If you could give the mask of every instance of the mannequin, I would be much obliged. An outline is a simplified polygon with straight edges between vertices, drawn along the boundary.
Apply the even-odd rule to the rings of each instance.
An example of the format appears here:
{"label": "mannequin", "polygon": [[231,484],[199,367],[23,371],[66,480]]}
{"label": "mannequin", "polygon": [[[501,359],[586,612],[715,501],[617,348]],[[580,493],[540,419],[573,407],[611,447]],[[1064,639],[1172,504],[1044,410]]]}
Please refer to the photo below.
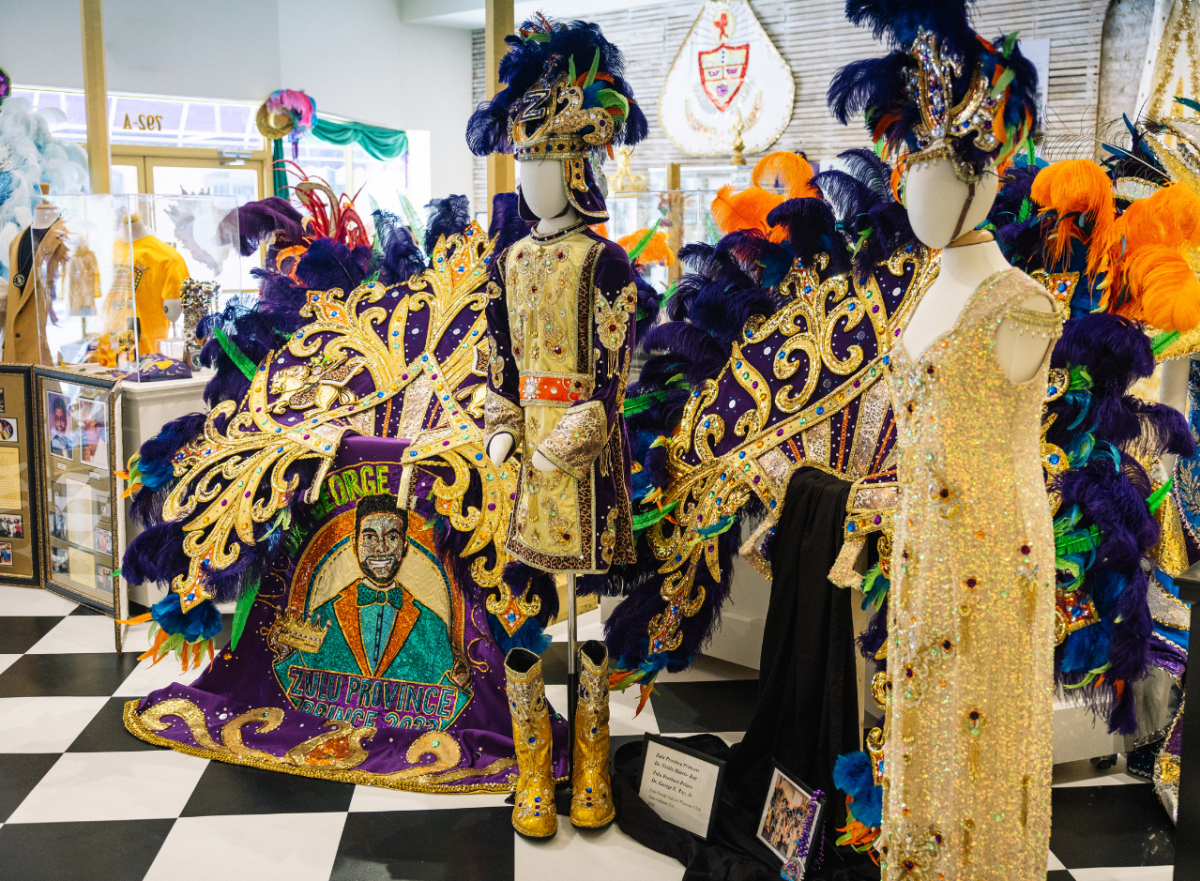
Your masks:
{"label": "mannequin", "polygon": [[35,207],[31,226],[16,237],[10,245],[9,259],[12,275],[8,289],[9,301],[6,305],[3,357],[4,362],[53,364],[45,327],[51,313],[51,300],[54,288],[62,276],[71,253],[65,242],[66,230],[57,207],[48,200],[49,184],[40,184],[42,199]]}
{"label": "mannequin", "polygon": [[[970,186],[957,177],[952,162],[936,159],[912,166],[905,180],[905,201],[912,227],[918,238],[929,247],[942,249],[942,267],[937,277],[918,304],[901,340],[910,356],[916,358],[955,325],[972,295],[988,276],[1011,267],[993,238],[970,232],[988,216],[998,190],[999,178],[994,172],[985,172],[976,184],[969,205]],[[1021,333],[1017,323],[1009,317],[1000,324],[995,337],[995,353],[1007,377],[1014,382],[1026,382],[1035,375],[1053,341]],[[1050,296],[1034,295],[1020,304],[1023,308],[1049,313],[1055,310]],[[962,241],[969,236],[976,242],[953,246],[952,240]]]}
{"label": "mannequin", "polygon": [[134,242],[152,234],[150,230],[141,218],[139,213],[135,211],[128,214],[129,223],[119,222],[119,230],[121,239],[127,242]]}
{"label": "mannequin", "polygon": [[[536,229],[539,234],[548,235],[575,224],[579,219],[579,215],[569,203],[563,184],[562,163],[558,158],[520,162],[521,178],[519,189],[531,211],[539,218]],[[513,435],[501,432],[492,439],[488,448],[488,453],[494,464],[498,466],[507,459],[513,449]],[[556,470],[556,466],[539,452],[535,451],[531,462],[539,471],[548,472]]]}
{"label": "mannequin", "polygon": [[[483,441],[490,462],[500,466],[518,445],[523,453],[504,547],[515,563],[566,576],[568,624],[568,736],[571,743],[569,813],[573,826],[596,829],[616,818],[608,774],[608,651],[601,642],[575,645],[575,577],[580,574],[601,574],[634,560],[631,503],[631,462],[622,407],[636,341],[637,287],[626,251],[591,228],[607,220],[604,179],[596,160],[614,145],[633,145],[646,135],[646,120],[623,76],[622,55],[592,24],[557,23],[539,14],[507,41],[523,47],[506,55],[498,76],[510,85],[473,112],[467,127],[468,145],[477,156],[512,151],[521,169],[517,214],[537,227],[505,249],[492,264],[486,309],[489,348]],[[519,774],[514,786],[513,827],[520,836],[542,840],[556,834],[558,811],[548,757],[549,731],[540,659],[527,648],[510,648],[505,663]]]}
{"label": "mannequin", "polygon": [[35,208],[32,224],[35,238],[40,239],[39,233],[43,233],[58,220],[60,216],[59,209],[46,198],[50,186],[42,184],[43,199]]}
{"label": "mannequin", "polygon": [[136,210],[117,219],[118,242],[115,247],[115,263],[130,270],[118,274],[103,303],[104,326],[92,358],[100,363],[116,366],[157,351],[157,343],[169,335],[169,322],[164,312],[164,300],[178,298],[181,285],[190,275],[183,257],[172,247],[158,239]]}

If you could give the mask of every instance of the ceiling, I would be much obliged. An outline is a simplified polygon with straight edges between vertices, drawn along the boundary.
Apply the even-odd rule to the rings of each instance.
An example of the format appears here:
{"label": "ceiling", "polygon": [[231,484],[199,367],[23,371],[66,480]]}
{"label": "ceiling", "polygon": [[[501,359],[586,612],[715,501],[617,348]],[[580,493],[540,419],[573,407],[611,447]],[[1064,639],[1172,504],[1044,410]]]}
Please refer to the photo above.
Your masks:
{"label": "ceiling", "polygon": [[[479,29],[485,26],[484,0],[395,0],[401,20],[415,24],[424,24],[467,29]],[[531,2],[521,2],[514,3],[514,17],[518,23],[540,11],[549,16],[560,18],[572,18],[599,13],[617,11],[636,7],[662,4],[663,0],[550,0],[535,0]]]}

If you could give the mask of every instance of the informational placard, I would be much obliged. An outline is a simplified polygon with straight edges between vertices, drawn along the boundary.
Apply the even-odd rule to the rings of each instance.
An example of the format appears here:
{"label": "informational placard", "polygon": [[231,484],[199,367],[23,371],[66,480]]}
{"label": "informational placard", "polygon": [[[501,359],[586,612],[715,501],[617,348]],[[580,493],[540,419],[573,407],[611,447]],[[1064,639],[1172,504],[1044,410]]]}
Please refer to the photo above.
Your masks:
{"label": "informational placard", "polygon": [[118,510],[116,472],[122,468],[118,382],[74,372],[35,368],[41,446],[46,578],[47,589],[117,617],[127,617],[119,587],[119,561],[123,543],[123,520],[112,513]]}
{"label": "informational placard", "polygon": [[663,820],[706,839],[710,835],[725,769],[724,762],[682,745],[647,733],[645,740],[639,795]]}
{"label": "informational placard", "polygon": [[37,457],[36,408],[32,390],[32,366],[0,364],[0,584],[42,586],[44,569],[41,543],[44,532],[40,524],[40,470]]}

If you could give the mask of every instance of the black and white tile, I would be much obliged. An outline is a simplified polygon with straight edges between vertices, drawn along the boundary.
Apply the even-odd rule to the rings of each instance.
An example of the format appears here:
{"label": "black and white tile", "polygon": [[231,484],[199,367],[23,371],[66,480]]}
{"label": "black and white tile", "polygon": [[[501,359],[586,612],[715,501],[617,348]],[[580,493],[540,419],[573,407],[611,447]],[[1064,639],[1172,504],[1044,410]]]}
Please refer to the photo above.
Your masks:
{"label": "black and white tile", "polygon": [[[288,879],[292,881],[431,881],[451,878],[478,881],[675,881],[684,871],[674,860],[644,848],[613,827],[600,832],[578,831],[564,821],[551,841],[531,843],[514,835],[503,794],[438,796],[327,782],[213,762],[149,746],[123,730],[123,704],[180,678],[169,660],[155,666],[135,660],[145,642],[145,626],[131,629],[125,655],[116,654],[112,621],[41,590],[0,587],[0,881],[59,881],[76,878],[91,881],[183,881]],[[1148,783],[1125,773],[1123,763],[1101,773],[1085,761],[1056,767],[1048,881],[1169,881],[1175,831]],[[643,712],[634,718],[638,689],[611,695],[614,747],[649,732],[680,736],[707,732],[738,742],[755,705],[756,671],[704,657],[691,671],[663,677]],[[566,630],[559,624],[544,663],[548,696],[557,708],[566,706]],[[602,637],[597,611],[581,617],[579,640]]]}

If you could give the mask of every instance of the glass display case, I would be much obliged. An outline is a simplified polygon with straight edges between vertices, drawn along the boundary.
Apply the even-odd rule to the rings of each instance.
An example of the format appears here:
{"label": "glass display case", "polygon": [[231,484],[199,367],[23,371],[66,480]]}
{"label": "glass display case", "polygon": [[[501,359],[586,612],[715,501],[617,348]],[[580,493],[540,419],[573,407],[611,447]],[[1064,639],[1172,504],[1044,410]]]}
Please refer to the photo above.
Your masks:
{"label": "glass display case", "polygon": [[118,618],[128,618],[128,603],[119,578],[120,559],[125,545],[124,518],[115,514],[120,510],[116,472],[123,467],[121,432],[113,429],[121,422],[120,397],[117,380],[83,376],[68,370],[34,369],[36,406],[40,428],[40,462],[44,542],[45,586],[52,591]]}
{"label": "glass display case", "polygon": [[[107,368],[129,373],[137,369],[143,356],[163,355],[182,360],[187,346],[183,334],[181,292],[203,285],[210,292],[211,308],[218,308],[233,295],[256,288],[238,249],[238,196],[85,195],[42,197],[35,201],[35,218],[42,218],[42,228],[33,230],[35,295],[18,304],[20,315],[10,315],[6,331],[25,354],[13,357],[6,342],[6,361],[34,361],[46,365]],[[35,347],[28,335],[41,337]]]}

